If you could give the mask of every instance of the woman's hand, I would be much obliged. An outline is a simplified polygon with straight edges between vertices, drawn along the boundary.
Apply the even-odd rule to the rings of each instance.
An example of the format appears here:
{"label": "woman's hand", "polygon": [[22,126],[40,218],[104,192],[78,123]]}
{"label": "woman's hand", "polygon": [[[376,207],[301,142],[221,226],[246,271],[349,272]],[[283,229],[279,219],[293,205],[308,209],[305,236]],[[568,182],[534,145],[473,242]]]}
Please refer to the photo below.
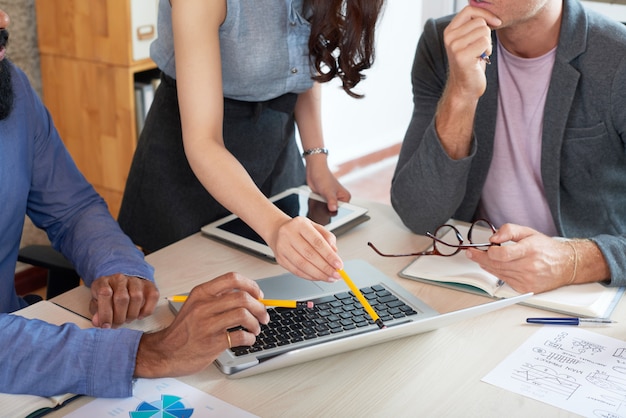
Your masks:
{"label": "woman's hand", "polygon": [[322,196],[327,202],[327,207],[330,212],[336,212],[338,209],[338,201],[349,202],[351,198],[350,192],[341,184],[328,167],[326,154],[316,154],[307,156],[306,167],[306,175],[307,183],[313,192]]}
{"label": "woman's hand", "polygon": [[277,228],[270,245],[276,257],[277,262],[292,273],[305,279],[311,280],[333,282],[341,278],[336,270],[343,268],[343,263],[337,252],[336,237],[322,226],[305,217],[298,216],[283,223]]}

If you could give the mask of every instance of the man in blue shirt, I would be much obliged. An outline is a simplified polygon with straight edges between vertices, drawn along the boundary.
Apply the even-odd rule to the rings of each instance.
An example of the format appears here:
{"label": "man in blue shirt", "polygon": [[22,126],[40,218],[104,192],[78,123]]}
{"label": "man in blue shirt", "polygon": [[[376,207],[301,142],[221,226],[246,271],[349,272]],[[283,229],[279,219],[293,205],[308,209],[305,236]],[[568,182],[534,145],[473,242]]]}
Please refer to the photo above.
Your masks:
{"label": "man in blue shirt", "polygon": [[[126,397],[132,395],[132,377],[161,377],[193,373],[206,367],[228,346],[253,344],[262,324],[270,320],[265,308],[257,299],[263,295],[253,281],[231,273],[199,286],[192,291],[189,299],[170,327],[152,334],[126,329],[111,329],[118,325],[153,313],[159,296],[153,277],[153,268],[144,261],[142,254],[122,232],[109,213],[105,203],[80,173],[63,145],[49,114],[30,85],[25,74],[6,59],[9,17],[0,9],[0,201],[3,205],[0,226],[0,393],[25,393],[44,396],[72,393],[103,397]],[[37,320],[29,320],[9,313],[26,306],[26,302],[16,294],[14,286],[15,267],[25,215],[29,216],[35,225],[46,230],[52,244],[70,260],[86,284],[91,287],[93,323],[98,328],[83,330],[71,324],[56,326]],[[229,334],[227,330],[237,326],[245,327]]]}

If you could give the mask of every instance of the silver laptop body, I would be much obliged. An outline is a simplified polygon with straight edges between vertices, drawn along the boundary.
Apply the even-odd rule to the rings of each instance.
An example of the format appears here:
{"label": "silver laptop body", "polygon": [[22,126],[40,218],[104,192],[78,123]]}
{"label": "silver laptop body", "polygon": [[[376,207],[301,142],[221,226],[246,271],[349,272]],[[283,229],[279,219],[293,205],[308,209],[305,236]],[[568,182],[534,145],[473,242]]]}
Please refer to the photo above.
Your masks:
{"label": "silver laptop body", "polygon": [[[257,280],[266,299],[283,299],[303,301],[312,301],[316,304],[313,309],[268,308],[271,319],[253,347],[234,347],[223,352],[215,361],[216,366],[224,373],[233,378],[248,376],[323,357],[433,330],[455,322],[516,303],[530,295],[501,300],[441,315],[390,278],[363,260],[352,260],[345,263],[344,269],[371,304],[386,325],[386,329],[379,329],[368,316],[345,283],[341,281],[332,284],[304,280],[289,273]],[[171,308],[176,314],[183,304],[170,302]]]}

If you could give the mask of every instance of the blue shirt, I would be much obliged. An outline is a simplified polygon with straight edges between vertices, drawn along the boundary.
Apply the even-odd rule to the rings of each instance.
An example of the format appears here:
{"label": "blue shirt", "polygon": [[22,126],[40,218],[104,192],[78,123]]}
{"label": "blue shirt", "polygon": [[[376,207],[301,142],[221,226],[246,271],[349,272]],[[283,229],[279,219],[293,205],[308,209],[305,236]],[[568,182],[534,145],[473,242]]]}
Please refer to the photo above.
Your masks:
{"label": "blue shirt", "polygon": [[60,327],[7,314],[27,305],[16,293],[14,286],[15,268],[25,215],[29,216],[35,225],[46,230],[52,245],[70,260],[88,286],[98,277],[119,273],[153,280],[153,268],[145,262],[143,255],[122,232],[117,223],[110,215],[104,201],[80,173],[63,144],[49,114],[31,87],[25,74],[10,64],[15,97],[13,109],[8,118],[0,121],[0,199],[2,210],[0,218],[0,323],[0,393],[27,393],[46,396],[69,392],[104,397],[130,396],[136,352],[141,332],[128,330],[80,329],[71,325]]}
{"label": "blue shirt", "polygon": [[[303,12],[303,0],[227,0],[227,15],[219,31],[222,66],[223,90],[224,97],[245,101],[263,101],[272,99],[287,93],[302,93],[312,87],[312,67],[310,63],[308,44],[310,33],[310,25]],[[176,79],[176,68],[172,28],[171,8],[169,0],[159,0],[158,37],[151,46],[151,57],[162,71],[171,77]]]}

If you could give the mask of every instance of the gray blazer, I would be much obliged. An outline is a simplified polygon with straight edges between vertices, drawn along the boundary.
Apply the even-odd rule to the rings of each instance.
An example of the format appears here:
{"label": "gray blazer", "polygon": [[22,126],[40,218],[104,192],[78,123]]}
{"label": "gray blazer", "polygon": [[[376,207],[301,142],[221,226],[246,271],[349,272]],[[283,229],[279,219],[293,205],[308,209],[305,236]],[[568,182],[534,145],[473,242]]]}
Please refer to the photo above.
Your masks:
{"label": "gray blazer", "polygon": [[[564,237],[588,238],[596,242],[609,264],[612,285],[626,285],[626,27],[585,9],[577,0],[564,0],[564,12],[560,39],[544,112],[541,172],[547,199],[558,233]],[[447,59],[443,41],[443,31],[453,17],[449,16],[427,22],[417,48],[412,71],[414,110],[402,147],[391,188],[392,205],[407,226],[416,233],[424,234],[451,218],[470,221],[476,212],[492,156],[497,104],[498,78],[498,57],[495,51],[486,70],[487,90],[479,102],[474,127],[474,138],[470,156],[461,160],[451,160],[441,146],[434,127],[434,113],[446,82]]]}

